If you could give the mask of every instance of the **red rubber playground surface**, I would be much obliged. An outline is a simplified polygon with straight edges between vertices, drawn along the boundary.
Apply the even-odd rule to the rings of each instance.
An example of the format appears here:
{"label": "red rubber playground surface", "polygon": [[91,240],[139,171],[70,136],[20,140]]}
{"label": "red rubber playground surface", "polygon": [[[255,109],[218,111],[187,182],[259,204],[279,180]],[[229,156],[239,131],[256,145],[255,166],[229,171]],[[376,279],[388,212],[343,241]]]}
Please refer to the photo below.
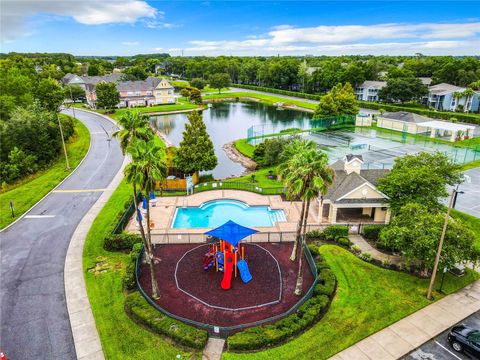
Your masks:
{"label": "red rubber playground surface", "polygon": [[[284,313],[298,302],[300,298],[293,294],[295,286],[298,263],[291,262],[289,258],[292,248],[292,244],[269,243],[271,244],[246,244],[245,249],[245,259],[248,264],[249,270],[253,278],[249,283],[244,284],[237,272],[237,278],[233,277],[231,289],[223,290],[220,285],[223,277],[223,273],[215,271],[215,267],[205,271],[202,266],[204,255],[209,249],[209,245],[156,245],[155,256],[162,260],[155,264],[155,269],[160,292],[160,299],[156,301],[159,306],[175,315],[191,320],[215,326],[232,326],[251,323]],[[151,294],[150,276],[148,267],[143,263],[139,276],[140,284],[147,294]],[[307,291],[313,281],[313,276],[304,257],[304,274],[303,291]]]}

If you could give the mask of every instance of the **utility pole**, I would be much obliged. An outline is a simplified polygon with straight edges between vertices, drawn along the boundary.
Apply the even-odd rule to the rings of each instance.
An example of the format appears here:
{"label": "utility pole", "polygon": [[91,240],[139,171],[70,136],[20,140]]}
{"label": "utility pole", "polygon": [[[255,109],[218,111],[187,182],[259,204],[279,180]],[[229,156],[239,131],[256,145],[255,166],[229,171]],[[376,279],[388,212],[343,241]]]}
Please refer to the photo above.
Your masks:
{"label": "utility pole", "polygon": [[427,295],[427,299],[430,300],[432,299],[432,293],[436,275],[442,250],[445,236],[448,225],[448,221],[450,216],[450,214],[455,196],[458,189],[458,184],[457,187],[453,189],[449,202],[448,210],[446,214],[443,228],[436,256],[428,290]]}
{"label": "utility pole", "polygon": [[64,140],[63,130],[58,112],[57,113],[57,118],[60,130],[61,138],[64,152],[66,163],[66,169],[69,170],[70,170],[70,168],[67,151],[66,149],[65,138]]}

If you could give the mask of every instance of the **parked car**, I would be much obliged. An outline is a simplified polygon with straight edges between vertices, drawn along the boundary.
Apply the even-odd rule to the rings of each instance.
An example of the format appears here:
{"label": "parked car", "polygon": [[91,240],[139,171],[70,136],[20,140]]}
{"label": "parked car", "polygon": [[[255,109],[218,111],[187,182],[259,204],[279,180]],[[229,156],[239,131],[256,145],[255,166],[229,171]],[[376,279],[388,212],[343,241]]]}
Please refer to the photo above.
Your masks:
{"label": "parked car", "polygon": [[448,341],[450,345],[455,351],[459,352],[463,352],[473,356],[476,359],[480,359],[480,330],[471,328],[464,325],[460,325],[452,328],[448,336]]}

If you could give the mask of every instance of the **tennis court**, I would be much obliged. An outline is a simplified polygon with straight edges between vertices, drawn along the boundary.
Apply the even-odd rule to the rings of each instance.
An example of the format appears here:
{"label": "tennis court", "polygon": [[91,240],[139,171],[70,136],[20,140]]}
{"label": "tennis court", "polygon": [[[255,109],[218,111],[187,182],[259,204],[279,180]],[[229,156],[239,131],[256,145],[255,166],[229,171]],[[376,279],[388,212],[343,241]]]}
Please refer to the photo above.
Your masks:
{"label": "tennis court", "polygon": [[461,164],[480,159],[480,148],[474,149],[433,142],[426,138],[424,139],[403,134],[390,133],[379,130],[364,128],[358,128],[350,130],[341,130],[311,133],[306,136],[314,141],[324,150],[329,154],[332,162],[342,158],[348,154],[362,154],[365,168],[392,168],[395,158],[403,156],[407,154],[415,154],[421,152],[428,152],[432,153],[438,151],[444,153],[448,156],[455,162]]}

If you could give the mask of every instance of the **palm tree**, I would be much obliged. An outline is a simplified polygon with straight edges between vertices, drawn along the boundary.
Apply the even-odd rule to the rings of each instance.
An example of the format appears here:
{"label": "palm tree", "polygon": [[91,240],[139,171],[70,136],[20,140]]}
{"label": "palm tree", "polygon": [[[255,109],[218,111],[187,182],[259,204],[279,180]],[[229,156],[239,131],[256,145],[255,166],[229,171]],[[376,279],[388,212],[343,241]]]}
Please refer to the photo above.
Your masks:
{"label": "palm tree", "polygon": [[303,257],[308,216],[311,200],[323,196],[327,193],[329,186],[334,182],[335,173],[333,169],[328,166],[328,157],[325,153],[314,148],[307,148],[293,156],[291,159],[291,171],[286,180],[295,193],[299,194],[305,209],[304,212],[302,228],[303,228],[302,234],[299,241],[300,247],[299,265],[295,290],[295,294],[298,296],[302,294],[303,276]]}
{"label": "palm tree", "polygon": [[[281,164],[278,167],[278,172],[280,176],[284,181],[286,188],[286,194],[287,198],[292,199],[297,198],[304,192],[304,188],[301,185],[298,189],[294,185],[294,181],[291,180],[291,176],[296,172],[296,165],[297,167],[295,156],[309,149],[316,149],[316,144],[312,141],[302,140],[298,140],[286,146],[282,154]],[[305,202],[302,202],[301,212],[296,231],[296,237],[290,258],[291,262],[296,260],[297,254],[298,243],[300,239],[302,225],[305,214]]]}
{"label": "palm tree", "polygon": [[117,121],[122,128],[114,133],[113,132],[113,136],[119,138],[122,151],[125,154],[129,145],[137,139],[139,139],[147,141],[152,139],[154,135],[153,131],[149,125],[149,120],[148,116],[140,114],[138,111],[132,110],[128,110],[121,115]]}
{"label": "palm tree", "polygon": [[468,108],[468,104],[472,97],[476,94],[474,90],[473,89],[469,87],[463,93],[463,94],[466,98],[465,101],[464,112],[466,112],[470,111],[471,107],[471,103],[470,105],[470,109]]}
{"label": "palm tree", "polygon": [[[132,163],[130,167],[135,181],[132,183],[138,184],[145,195],[147,204],[146,211],[147,234],[144,233],[142,224],[140,224],[140,230],[144,239],[145,248],[147,256],[147,262],[150,268],[151,281],[152,285],[152,297],[156,299],[159,298],[158,284],[155,275],[153,266],[154,260],[153,248],[151,238],[149,194],[155,190],[155,185],[157,181],[162,181],[166,178],[167,170],[167,166],[165,160],[165,152],[164,148],[157,145],[152,141],[148,142],[141,140],[136,140],[128,146],[127,150],[132,156]],[[136,204],[136,209],[138,215],[138,204]]]}

